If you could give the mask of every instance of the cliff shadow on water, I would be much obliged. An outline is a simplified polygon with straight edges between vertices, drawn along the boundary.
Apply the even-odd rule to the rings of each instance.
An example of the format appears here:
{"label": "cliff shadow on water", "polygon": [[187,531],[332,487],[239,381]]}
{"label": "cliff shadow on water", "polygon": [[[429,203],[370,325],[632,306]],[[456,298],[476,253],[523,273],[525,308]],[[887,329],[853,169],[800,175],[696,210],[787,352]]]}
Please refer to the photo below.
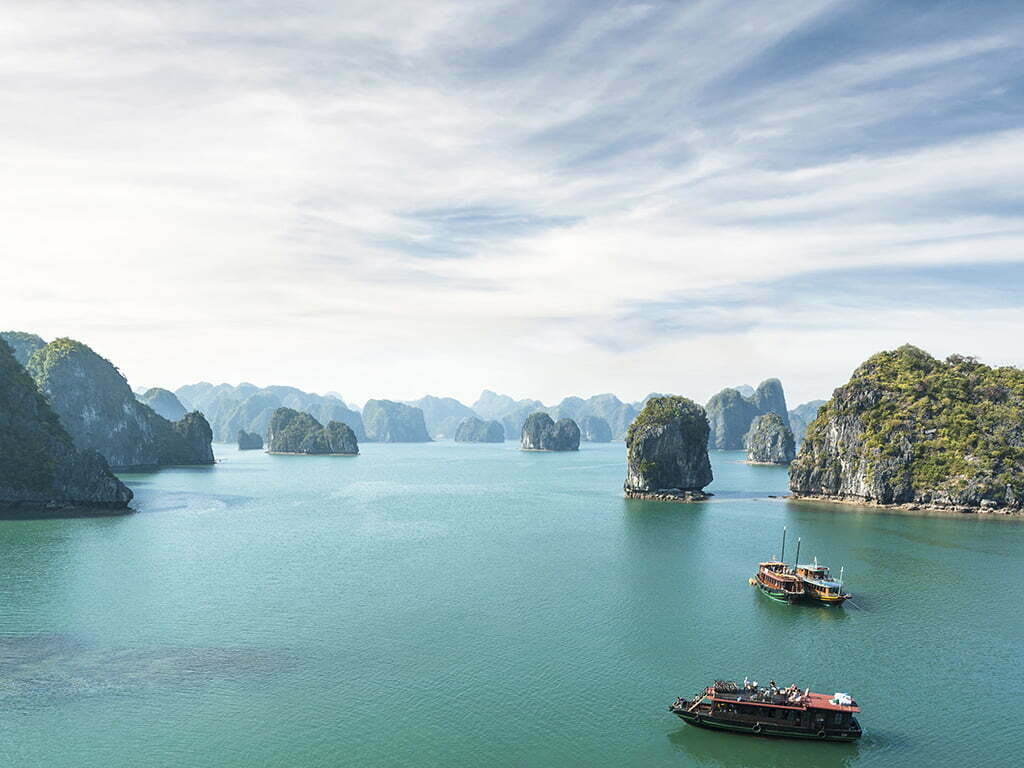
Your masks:
{"label": "cliff shadow on water", "polygon": [[133,514],[137,511],[133,507],[73,506],[52,506],[36,504],[24,505],[8,505],[0,504],[0,521],[23,521],[113,517],[121,517]]}

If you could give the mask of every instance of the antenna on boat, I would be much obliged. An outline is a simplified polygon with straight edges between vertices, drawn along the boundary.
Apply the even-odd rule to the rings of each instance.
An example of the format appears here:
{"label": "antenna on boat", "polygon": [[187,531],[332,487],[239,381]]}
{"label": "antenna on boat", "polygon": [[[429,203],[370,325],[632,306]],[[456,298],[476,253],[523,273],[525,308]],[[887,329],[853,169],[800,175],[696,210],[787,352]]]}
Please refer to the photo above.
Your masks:
{"label": "antenna on boat", "polygon": [[841,594],[842,592],[843,576],[845,566],[841,566],[839,578],[839,590]]}
{"label": "antenna on boat", "polygon": [[784,526],[782,541],[782,550],[780,560],[783,563],[785,563],[785,548],[786,536],[787,528]]}
{"label": "antenna on boat", "polygon": [[801,538],[798,536],[796,554],[795,567],[799,567],[799,554],[800,550]]}

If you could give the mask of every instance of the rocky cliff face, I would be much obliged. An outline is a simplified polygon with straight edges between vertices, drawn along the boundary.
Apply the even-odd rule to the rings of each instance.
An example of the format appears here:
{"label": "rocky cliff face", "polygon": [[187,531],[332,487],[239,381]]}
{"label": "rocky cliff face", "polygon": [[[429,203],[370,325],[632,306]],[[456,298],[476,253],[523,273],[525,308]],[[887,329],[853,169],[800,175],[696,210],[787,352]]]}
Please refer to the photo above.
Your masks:
{"label": "rocky cliff face", "polygon": [[793,434],[778,414],[773,412],[756,417],[746,438],[748,456],[748,460],[755,463],[778,464],[789,464],[795,457],[795,447]]}
{"label": "rocky cliff face", "polygon": [[0,338],[8,344],[13,353],[15,358],[20,365],[25,366],[28,360],[35,351],[45,346],[46,342],[42,338],[37,335],[25,332],[11,331],[0,332]]}
{"label": "rocky cliff face", "polygon": [[990,368],[968,357],[952,356],[943,362],[910,345],[877,354],[860,366],[847,384],[837,389],[808,428],[804,443],[790,470],[790,487],[795,495],[838,500],[948,508],[970,511],[1021,511],[1024,506],[1024,371],[1013,368]]}
{"label": "rocky cliff face", "polygon": [[522,428],[521,437],[521,447],[526,450],[551,451],[574,451],[579,449],[580,437],[580,431],[578,426],[572,419],[561,419],[556,422],[547,414],[543,412],[536,412],[528,417]]}
{"label": "rocky cliff face", "polygon": [[110,470],[105,460],[94,451],[78,451],[56,415],[6,343],[0,339],[0,508],[58,510],[70,507],[124,509],[134,495]]}
{"label": "rocky cliff face", "polygon": [[504,429],[500,422],[494,420],[484,421],[474,416],[463,419],[454,432],[454,441],[459,442],[496,443],[504,442],[505,437]]}
{"label": "rocky cliff face", "polygon": [[769,379],[762,382],[755,391],[752,397],[746,397],[736,389],[726,388],[711,398],[705,408],[710,427],[709,446],[720,450],[736,450],[744,448],[744,440],[755,417],[768,413],[777,413],[783,420],[786,426],[789,426],[784,394],[781,383],[778,379]]}
{"label": "rocky cliff face", "polygon": [[431,439],[426,427],[423,412],[419,409],[400,403],[387,400],[370,400],[364,406],[362,416],[368,440],[378,442],[430,442]]}
{"label": "rocky cliff face", "polygon": [[581,439],[588,442],[606,443],[612,441],[613,437],[612,430],[609,424],[605,419],[595,416],[585,416],[579,422],[579,426],[581,433]]}
{"label": "rocky cliff face", "polygon": [[626,437],[627,455],[627,472],[624,488],[627,496],[671,500],[701,499],[705,496],[702,489],[712,482],[713,477],[707,449],[709,428],[705,410],[687,398],[675,396],[650,398],[629,429]]}
{"label": "rocky cliff face", "polygon": [[248,433],[243,430],[239,430],[237,434],[237,444],[239,450],[257,450],[263,448],[263,439],[261,435],[254,433]]}
{"label": "rocky cliff face", "polygon": [[341,422],[332,421],[325,427],[309,414],[296,411],[282,406],[276,410],[271,419],[267,434],[267,452],[272,453],[317,454],[336,454],[353,455],[358,454],[358,442],[353,430]]}
{"label": "rocky cliff face", "polygon": [[80,342],[62,337],[34,352],[28,362],[27,369],[79,449],[95,449],[114,468],[148,468],[176,464],[210,464],[214,461],[209,438],[209,426],[201,414],[193,413],[178,422],[170,422],[136,399],[126,380],[113,365]]}
{"label": "rocky cliff face", "polygon": [[174,394],[166,389],[158,388],[150,388],[136,398],[153,409],[157,414],[170,421],[176,421],[184,417],[187,412],[185,408]]}
{"label": "rocky cliff face", "polygon": [[418,400],[404,403],[422,411],[428,433],[434,439],[452,438],[460,424],[465,419],[475,417],[477,413],[454,398],[446,397],[441,398],[428,395]]}
{"label": "rocky cliff face", "polygon": [[760,383],[754,393],[753,400],[760,414],[774,413],[779,415],[784,425],[789,428],[788,413],[783,388],[780,380],[776,378],[770,378]]}
{"label": "rocky cliff face", "polygon": [[789,411],[789,418],[790,426],[794,436],[795,443],[798,450],[802,443],[806,432],[807,426],[815,419],[820,408],[825,404],[826,400],[814,400],[799,405]]}

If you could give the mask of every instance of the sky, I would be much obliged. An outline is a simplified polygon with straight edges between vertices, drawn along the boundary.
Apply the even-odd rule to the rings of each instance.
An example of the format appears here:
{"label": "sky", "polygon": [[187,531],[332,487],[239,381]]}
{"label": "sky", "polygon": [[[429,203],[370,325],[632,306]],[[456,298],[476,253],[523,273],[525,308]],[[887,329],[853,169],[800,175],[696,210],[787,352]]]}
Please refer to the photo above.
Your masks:
{"label": "sky", "polygon": [[175,387],[197,381],[291,385],[352,400],[448,395],[473,403],[482,388],[553,403],[565,396],[614,392],[627,401],[666,390],[705,400],[721,387],[781,377],[791,404],[829,395],[871,353],[911,342],[937,355],[972,354],[991,364],[1024,365],[1024,3],[795,1],[791,2],[431,1],[63,2],[8,0],[0,6],[0,265],[5,276],[0,327],[78,338],[117,364],[134,386]]}

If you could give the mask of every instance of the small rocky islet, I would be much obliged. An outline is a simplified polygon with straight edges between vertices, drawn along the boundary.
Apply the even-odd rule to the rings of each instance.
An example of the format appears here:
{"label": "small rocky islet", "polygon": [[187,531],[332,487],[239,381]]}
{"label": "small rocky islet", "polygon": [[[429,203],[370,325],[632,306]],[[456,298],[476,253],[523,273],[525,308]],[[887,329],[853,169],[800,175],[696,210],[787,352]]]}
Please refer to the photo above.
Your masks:
{"label": "small rocky islet", "polygon": [[795,440],[792,432],[778,413],[770,412],[755,418],[745,439],[748,459],[751,463],[783,465],[788,464],[795,458]]}
{"label": "small rocky islet", "polygon": [[426,426],[423,411],[418,408],[402,403],[380,399],[370,399],[364,405],[362,415],[367,441],[388,443],[409,442],[431,442],[431,438]]}
{"label": "small rocky islet", "polygon": [[454,432],[454,441],[470,443],[502,443],[505,439],[505,431],[501,423],[495,420],[485,421],[475,416],[471,416],[463,419],[458,425]]}
{"label": "small rocky islet", "polygon": [[332,455],[355,455],[359,454],[358,441],[353,430],[344,423],[333,421],[324,426],[309,414],[281,406],[274,413],[267,431],[266,449],[268,453],[275,454]]}
{"label": "small rocky islet", "polygon": [[250,433],[240,429],[237,434],[237,445],[239,450],[257,450],[262,449],[264,444],[263,437],[257,433]]}
{"label": "small rocky islet", "polygon": [[772,378],[764,381],[749,396],[737,388],[727,388],[712,397],[705,407],[709,424],[709,447],[722,450],[739,450],[744,448],[746,438],[755,419],[763,414],[774,413],[780,416],[785,426],[789,428],[789,418],[783,388],[779,379]]}
{"label": "small rocky islet", "polygon": [[532,451],[579,451],[580,439],[580,428],[572,419],[565,418],[554,421],[546,412],[535,412],[529,416],[523,426],[521,434],[521,449]]}
{"label": "small rocky islet", "polygon": [[627,470],[624,490],[626,497],[663,501],[697,501],[707,498],[704,488],[712,482],[713,476],[708,451],[709,425],[705,409],[688,398],[677,396],[651,397],[629,428],[626,438]]}

